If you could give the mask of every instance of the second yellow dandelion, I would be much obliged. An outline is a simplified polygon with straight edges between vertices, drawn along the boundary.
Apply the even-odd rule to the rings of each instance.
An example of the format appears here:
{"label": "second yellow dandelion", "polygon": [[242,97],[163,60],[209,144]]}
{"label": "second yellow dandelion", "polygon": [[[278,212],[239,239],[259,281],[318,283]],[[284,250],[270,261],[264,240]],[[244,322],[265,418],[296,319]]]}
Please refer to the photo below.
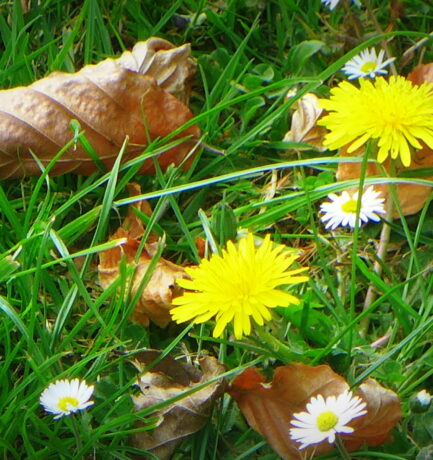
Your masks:
{"label": "second yellow dandelion", "polygon": [[236,245],[230,241],[221,256],[215,254],[208,260],[204,259],[198,267],[185,269],[191,280],[177,280],[178,285],[190,291],[172,301],[176,307],[171,310],[172,319],[179,323],[190,321],[202,323],[215,317],[216,324],[213,334],[214,338],[221,336],[227,325],[233,321],[235,338],[239,339],[251,333],[251,318],[260,326],[272,318],[269,309],[292,304],[299,304],[299,299],[281,288],[285,285],[291,285],[307,281],[309,276],[301,275],[307,268],[288,269],[298,257],[290,253],[285,246],[272,243],[268,234],[259,247],[255,246],[253,235],[250,234]]}

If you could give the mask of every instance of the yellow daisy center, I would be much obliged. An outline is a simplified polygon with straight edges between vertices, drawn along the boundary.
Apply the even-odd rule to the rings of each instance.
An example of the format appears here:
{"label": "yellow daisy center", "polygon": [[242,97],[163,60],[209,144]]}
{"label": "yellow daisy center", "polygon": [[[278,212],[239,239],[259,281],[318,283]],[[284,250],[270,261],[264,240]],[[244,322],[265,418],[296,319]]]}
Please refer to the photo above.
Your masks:
{"label": "yellow daisy center", "polygon": [[343,212],[349,213],[356,214],[357,206],[357,200],[355,200],[352,198],[346,202],[342,204],[341,208]]}
{"label": "yellow daisy center", "polygon": [[369,73],[375,70],[376,68],[376,63],[371,61],[367,61],[369,62],[365,62],[361,67],[361,71],[364,73]]}
{"label": "yellow daisy center", "polygon": [[324,411],[326,412],[322,412],[317,418],[316,421],[317,427],[320,431],[325,432],[335,427],[335,426],[338,422],[338,418],[336,414],[331,411]]}
{"label": "yellow daisy center", "polygon": [[71,407],[74,408],[78,407],[79,403],[78,399],[74,397],[68,396],[67,396],[60,398],[60,399],[58,403],[58,408],[63,411],[69,411]]}

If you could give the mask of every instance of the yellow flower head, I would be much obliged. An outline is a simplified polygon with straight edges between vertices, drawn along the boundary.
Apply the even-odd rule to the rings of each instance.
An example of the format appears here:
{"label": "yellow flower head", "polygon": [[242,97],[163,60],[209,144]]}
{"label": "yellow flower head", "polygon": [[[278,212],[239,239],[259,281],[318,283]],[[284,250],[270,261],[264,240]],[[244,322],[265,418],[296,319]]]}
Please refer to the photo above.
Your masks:
{"label": "yellow flower head", "polygon": [[423,148],[419,141],[425,142],[429,147],[433,149],[433,84],[427,83],[417,86],[400,76],[391,76],[388,82],[382,76],[373,81],[360,78],[360,89],[346,81],[342,82],[336,87],[332,89],[330,99],[320,99],[320,106],[330,113],[321,119],[318,124],[326,127],[330,132],[325,136],[324,145],[334,150],[350,143],[347,153],[352,153],[371,139],[377,140],[378,150],[377,161],[382,162],[390,155],[393,159],[400,157],[402,164],[406,167],[410,166],[411,160],[410,146],[416,149]]}
{"label": "yellow flower head", "polygon": [[290,254],[283,245],[273,245],[268,234],[259,248],[255,247],[253,235],[249,234],[246,238],[241,239],[236,247],[230,240],[221,256],[215,254],[208,260],[204,259],[197,267],[185,269],[191,280],[181,279],[177,280],[177,284],[190,291],[173,300],[173,304],[178,306],[171,310],[172,319],[179,323],[192,320],[196,323],[201,323],[215,317],[216,326],[213,332],[214,337],[220,337],[229,322],[233,321],[235,337],[239,339],[251,333],[251,316],[258,325],[263,325],[265,320],[269,321],[271,317],[269,309],[290,304],[299,304],[298,298],[278,288],[283,285],[289,285],[307,281],[309,276],[297,274],[304,272],[307,268],[288,269],[298,256]]}

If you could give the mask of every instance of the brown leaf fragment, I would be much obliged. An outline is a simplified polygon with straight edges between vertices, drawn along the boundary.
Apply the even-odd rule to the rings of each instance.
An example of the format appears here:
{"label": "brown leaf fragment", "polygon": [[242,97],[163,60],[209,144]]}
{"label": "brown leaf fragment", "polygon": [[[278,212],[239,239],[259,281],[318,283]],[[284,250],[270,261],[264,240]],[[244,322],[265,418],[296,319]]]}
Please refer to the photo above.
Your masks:
{"label": "brown leaf fragment", "polygon": [[416,85],[420,85],[425,82],[433,82],[433,63],[429,63],[427,64],[421,64],[417,66],[411,71],[407,77],[407,79]]}
{"label": "brown leaf fragment", "polygon": [[[160,87],[152,75],[146,75],[124,68],[121,56],[119,59],[107,59],[96,65],[89,65],[74,74],[55,72],[29,86],[0,91],[0,178],[17,178],[26,175],[39,175],[41,171],[31,152],[45,165],[74,137],[69,125],[72,119],[78,120],[88,140],[107,169],[111,168],[126,137],[129,141],[122,161],[130,160],[140,154],[152,139],[166,136],[192,118],[192,113],[186,105],[174,96]],[[80,143],[76,142],[58,160],[51,171],[52,176],[72,171],[81,174],[89,174],[97,170],[95,163]],[[179,164],[188,154],[199,136],[199,128],[194,124],[175,137],[191,136],[190,140],[168,150],[157,158],[163,170],[171,163]],[[143,162],[140,173],[154,173],[153,159],[149,159]],[[175,79],[168,89],[177,88]]]}
{"label": "brown leaf fragment", "polygon": [[[171,456],[179,443],[183,441],[186,437],[200,430],[205,424],[218,397],[222,395],[225,389],[226,383],[225,379],[220,379],[189,395],[160,409],[155,413],[161,417],[161,424],[151,432],[145,431],[133,434],[131,439],[134,446],[151,452],[161,460],[168,460]],[[142,394],[133,398],[134,408],[140,410],[158,404],[181,394],[222,374],[226,369],[214,357],[204,357],[200,362],[200,377],[198,381],[191,381],[186,385],[177,381],[163,372],[148,372],[140,377],[138,383]]]}
{"label": "brown leaf fragment", "polygon": [[[115,233],[110,236],[109,241],[124,239],[124,243],[99,253],[99,263],[98,267],[99,283],[105,290],[120,276],[119,266],[124,258],[126,265],[135,269],[132,279],[127,280],[126,292],[130,291],[132,297],[138,292],[150,266],[157,242],[157,236],[151,233],[149,239],[146,243],[142,252],[137,255],[140,245],[140,239],[145,230],[142,222],[133,209],[137,209],[145,214],[150,215],[152,211],[147,201],[141,200],[129,206],[124,222]],[[175,283],[177,279],[187,277],[183,267],[177,265],[161,257],[157,262],[149,280],[141,294],[132,316],[133,320],[145,326],[151,321],[161,327],[167,326],[172,319],[169,311],[172,307],[172,299],[182,293],[182,289]],[[141,187],[137,184],[129,184],[128,187],[131,195],[141,194]]]}
{"label": "brown leaf fragment", "polygon": [[172,94],[184,102],[188,104],[191,87],[191,81],[196,69],[196,65],[194,61],[191,57],[191,48],[190,44],[186,44],[176,47],[168,41],[158,37],[152,37],[145,41],[137,43],[130,52],[124,52],[118,61],[124,68],[146,75],[151,76],[155,79],[159,87]]}
{"label": "brown leaf fragment", "polygon": [[378,445],[390,439],[390,430],[401,420],[402,414],[399,397],[390,390],[386,389],[373,379],[367,379],[359,388],[356,394],[367,402],[367,414],[354,420],[351,425],[355,430],[353,434],[344,437],[346,447],[351,451],[356,450],[364,443],[373,446]]}
{"label": "brown leaf fragment", "polygon": [[317,125],[317,120],[322,116],[323,110],[319,106],[317,97],[312,93],[307,93],[298,100],[297,103],[296,108],[292,116],[291,127],[290,131],[287,132],[283,140],[287,142],[298,142],[307,143],[315,147],[316,150],[322,152],[327,149],[323,145],[323,139],[326,133],[326,128]]}
{"label": "brown leaf fragment", "polygon": [[[264,436],[272,447],[284,460],[298,460],[325,453],[334,448],[326,441],[300,451],[299,444],[290,438],[289,432],[294,413],[305,411],[311,397],[321,394],[325,399],[329,396],[340,394],[350,388],[345,379],[337,374],[327,365],[311,366],[300,363],[293,363],[285,366],[277,367],[272,382],[265,384],[265,379],[255,367],[247,369],[234,380],[228,391],[237,403],[250,426]],[[398,397],[392,392],[383,388],[372,380],[367,380],[356,393],[367,403],[368,414],[350,423],[355,429],[355,433],[342,437],[348,449],[354,450],[364,443],[376,445],[388,439],[390,429],[394,427],[401,415]]]}
{"label": "brown leaf fragment", "polygon": [[[187,277],[183,268],[161,257],[156,264],[150,279],[142,292],[132,316],[133,320],[147,326],[150,320],[161,327],[166,327],[171,320],[169,311],[172,306],[171,302],[173,297],[181,294],[181,290],[176,284],[177,279]],[[132,283],[131,295],[134,296],[140,287],[150,265],[152,258],[145,249],[136,261],[136,255],[140,244],[138,240],[129,237],[128,232],[120,227],[109,239],[125,238],[125,243],[105,251],[100,252],[99,256],[100,260],[98,267],[99,283],[105,290],[119,277],[119,265],[123,257],[126,259],[126,264],[135,268],[133,278],[127,282]]]}

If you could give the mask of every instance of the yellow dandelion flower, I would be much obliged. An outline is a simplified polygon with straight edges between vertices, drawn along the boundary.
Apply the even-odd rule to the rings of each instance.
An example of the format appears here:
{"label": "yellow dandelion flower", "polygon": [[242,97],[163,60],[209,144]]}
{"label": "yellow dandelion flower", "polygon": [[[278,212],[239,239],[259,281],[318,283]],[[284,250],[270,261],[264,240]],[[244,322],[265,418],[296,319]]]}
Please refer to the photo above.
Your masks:
{"label": "yellow dandelion flower", "polygon": [[352,153],[371,139],[377,140],[378,150],[377,161],[382,162],[390,156],[394,159],[400,157],[402,164],[406,167],[410,166],[411,160],[411,146],[416,149],[422,148],[420,140],[433,149],[433,84],[427,83],[417,86],[400,76],[391,76],[388,82],[382,76],[373,81],[361,79],[359,88],[348,82],[342,82],[336,87],[332,89],[330,98],[319,100],[320,106],[330,113],[321,119],[318,124],[326,127],[330,132],[325,136],[324,145],[332,149],[337,149],[349,143],[348,153]]}
{"label": "yellow dandelion flower", "polygon": [[173,304],[177,306],[171,310],[173,320],[180,323],[192,320],[196,323],[204,323],[215,316],[216,326],[213,332],[214,337],[221,336],[227,325],[233,321],[235,337],[239,339],[251,333],[251,318],[260,326],[272,318],[269,309],[292,304],[298,304],[300,299],[279,288],[283,285],[290,285],[308,281],[308,276],[299,274],[308,268],[288,269],[299,256],[288,253],[284,245],[273,245],[268,234],[261,245],[256,249],[253,236],[249,234],[246,238],[241,239],[236,247],[230,240],[221,256],[215,254],[208,260],[204,259],[197,267],[185,269],[191,280],[182,279],[176,280],[178,284],[189,291],[174,299]]}

